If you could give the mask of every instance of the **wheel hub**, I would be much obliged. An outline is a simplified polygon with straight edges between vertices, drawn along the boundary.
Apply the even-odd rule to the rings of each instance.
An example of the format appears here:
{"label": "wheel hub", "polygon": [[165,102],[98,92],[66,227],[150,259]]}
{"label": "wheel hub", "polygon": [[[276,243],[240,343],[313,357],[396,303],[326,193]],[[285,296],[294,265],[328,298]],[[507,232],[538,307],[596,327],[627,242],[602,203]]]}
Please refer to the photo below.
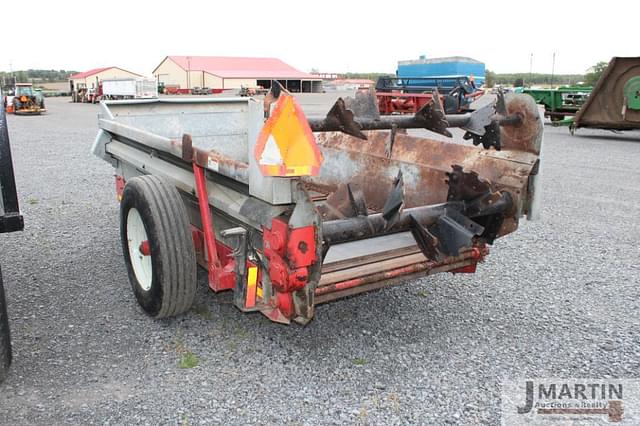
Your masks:
{"label": "wheel hub", "polygon": [[127,218],[127,231],[129,255],[132,266],[137,280],[142,289],[147,291],[151,288],[152,280],[152,261],[149,242],[142,218],[140,214],[136,208],[131,208],[128,213]]}

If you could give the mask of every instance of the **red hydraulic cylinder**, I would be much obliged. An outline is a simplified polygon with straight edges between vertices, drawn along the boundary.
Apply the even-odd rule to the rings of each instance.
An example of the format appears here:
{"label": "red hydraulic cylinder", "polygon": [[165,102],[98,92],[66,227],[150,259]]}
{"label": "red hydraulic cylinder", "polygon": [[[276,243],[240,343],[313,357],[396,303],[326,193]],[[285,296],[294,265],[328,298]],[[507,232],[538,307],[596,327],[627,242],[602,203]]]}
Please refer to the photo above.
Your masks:
{"label": "red hydraulic cylinder", "polygon": [[204,172],[203,168],[199,166],[194,162],[193,167],[197,194],[202,224],[202,229],[204,236],[205,244],[207,252],[208,274],[210,284],[219,282],[219,273],[221,269],[221,264],[218,255],[215,240],[215,234],[212,222]]}

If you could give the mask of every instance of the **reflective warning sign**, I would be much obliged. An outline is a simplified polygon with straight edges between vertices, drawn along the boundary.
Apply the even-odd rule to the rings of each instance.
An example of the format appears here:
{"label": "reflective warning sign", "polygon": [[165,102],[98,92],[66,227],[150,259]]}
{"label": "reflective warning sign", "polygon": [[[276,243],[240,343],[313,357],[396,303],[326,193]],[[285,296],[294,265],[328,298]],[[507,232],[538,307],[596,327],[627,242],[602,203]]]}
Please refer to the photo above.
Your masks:
{"label": "reflective warning sign", "polygon": [[255,150],[255,157],[264,176],[314,176],[318,174],[323,159],[307,120],[300,107],[291,95],[282,94],[269,118],[265,123],[259,135]]}

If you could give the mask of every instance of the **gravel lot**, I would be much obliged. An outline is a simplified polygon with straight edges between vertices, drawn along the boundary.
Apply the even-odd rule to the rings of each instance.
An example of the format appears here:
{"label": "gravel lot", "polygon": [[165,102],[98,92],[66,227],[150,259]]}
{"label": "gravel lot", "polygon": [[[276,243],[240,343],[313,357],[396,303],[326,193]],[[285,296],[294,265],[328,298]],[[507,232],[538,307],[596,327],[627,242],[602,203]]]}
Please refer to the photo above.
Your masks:
{"label": "gravel lot", "polygon": [[[638,242],[640,238],[640,131],[617,135],[610,132],[582,130],[573,138],[566,129],[545,128],[543,219],[538,222],[523,222],[518,232],[498,241],[476,275],[438,275],[399,286],[318,307],[316,320],[306,327],[275,325],[260,314],[242,314],[231,305],[231,294],[209,294],[204,273],[195,310],[177,319],[155,321],[146,316],[133,299],[121,253],[118,229],[118,212],[111,166],[88,153],[95,135],[97,107],[49,98],[47,116],[8,118],[25,231],[0,237],[0,255],[7,291],[14,346],[14,363],[8,380],[0,386],[0,423],[5,424],[283,424],[354,423],[377,424],[499,423],[501,380],[520,377],[640,377],[640,274]],[[200,360],[194,369],[178,367],[187,350]],[[302,99],[316,112],[324,97]]]}

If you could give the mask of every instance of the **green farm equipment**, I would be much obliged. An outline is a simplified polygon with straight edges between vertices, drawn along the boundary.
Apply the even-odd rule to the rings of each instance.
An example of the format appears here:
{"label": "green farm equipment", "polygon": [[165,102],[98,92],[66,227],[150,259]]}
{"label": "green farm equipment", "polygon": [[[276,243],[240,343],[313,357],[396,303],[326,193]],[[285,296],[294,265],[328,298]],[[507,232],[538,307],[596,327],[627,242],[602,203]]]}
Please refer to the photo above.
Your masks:
{"label": "green farm equipment", "polygon": [[564,120],[566,116],[574,116],[586,102],[592,90],[591,86],[578,86],[564,86],[554,89],[534,89],[526,88],[522,90],[522,93],[526,93],[532,96],[538,104],[544,105],[545,109],[545,117],[549,117],[554,122],[558,122]]}

